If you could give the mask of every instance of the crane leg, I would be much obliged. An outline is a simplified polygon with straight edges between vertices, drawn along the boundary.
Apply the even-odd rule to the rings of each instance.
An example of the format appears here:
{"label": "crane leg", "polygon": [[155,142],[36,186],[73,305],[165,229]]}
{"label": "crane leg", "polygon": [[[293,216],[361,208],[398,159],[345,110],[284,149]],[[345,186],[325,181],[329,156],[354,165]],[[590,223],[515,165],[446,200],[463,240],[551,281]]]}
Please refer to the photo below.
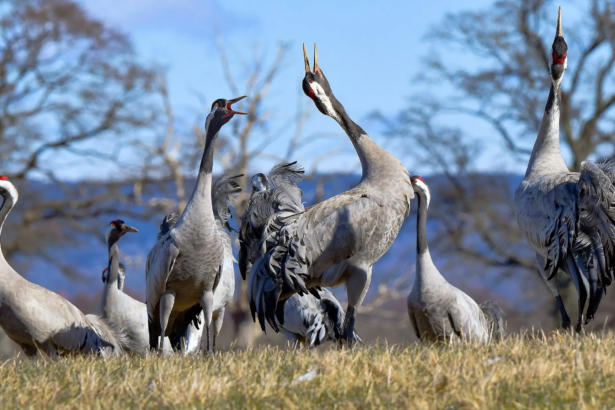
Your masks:
{"label": "crane leg", "polygon": [[174,305],[175,297],[175,291],[167,290],[162,296],[159,301],[160,317],[161,333],[160,337],[158,341],[158,347],[157,349],[159,353],[162,353],[162,349],[164,341],[166,330],[172,310]]}
{"label": "crane leg", "polygon": [[224,318],[225,308],[220,308],[222,309],[218,310],[217,314],[213,322],[213,352],[215,353],[217,350],[217,340],[222,327]]}
{"label": "crane leg", "polygon": [[205,325],[207,340],[206,347],[207,345],[207,352],[210,353],[211,351],[211,328],[213,313],[213,291],[206,291],[204,295],[201,298],[200,303],[204,313]]}
{"label": "crane leg", "polygon": [[36,357],[38,350],[36,347],[27,344],[21,343],[19,343],[19,345],[22,349],[25,355],[29,358]]}
{"label": "crane leg", "polygon": [[566,329],[570,329],[571,322],[570,318],[567,313],[566,309],[560,294],[559,288],[559,284],[557,275],[555,275],[549,280],[549,274],[543,270],[544,264],[544,259],[541,255],[537,253],[536,258],[537,264],[542,278],[547,286],[551,291],[556,301],[558,309],[560,313],[561,319],[561,324],[562,328]]}
{"label": "crane leg", "polygon": [[350,345],[354,344],[357,340],[354,330],[357,310],[362,303],[369,287],[371,280],[372,270],[372,266],[366,267],[349,265],[346,269],[346,274],[347,279],[346,284],[347,290],[348,306],[345,317],[343,326],[342,341]]}

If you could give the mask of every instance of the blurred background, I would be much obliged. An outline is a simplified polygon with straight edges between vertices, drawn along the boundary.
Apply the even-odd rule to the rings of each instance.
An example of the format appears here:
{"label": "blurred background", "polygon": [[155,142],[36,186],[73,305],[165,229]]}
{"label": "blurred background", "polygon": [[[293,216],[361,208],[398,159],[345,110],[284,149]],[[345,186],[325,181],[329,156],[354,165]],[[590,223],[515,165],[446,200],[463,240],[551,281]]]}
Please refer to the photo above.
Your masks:
{"label": "blurred background", "polygon": [[[320,114],[301,89],[303,74],[302,42],[311,53],[314,42],[319,46],[319,64],[346,110],[376,141],[400,158],[411,173],[423,175],[432,190],[429,229],[430,246],[436,264],[447,279],[479,301],[499,299],[506,311],[509,331],[531,328],[554,329],[559,322],[552,296],[538,275],[531,250],[518,231],[511,199],[524,172],[549,92],[548,57],[560,4],[570,56],[562,93],[561,143],[569,167],[576,171],[584,160],[611,157],[615,152],[615,16],[612,1],[481,0],[391,1],[385,5],[371,1],[310,2],[189,0],[0,0],[0,173],[12,178],[21,196],[2,232],[2,251],[11,264],[29,280],[62,294],[86,312],[96,312],[102,286],[101,273],[107,262],[105,235],[109,220],[119,217],[142,232],[122,241],[123,262],[127,267],[127,292],[144,301],[144,263],[165,213],[182,209],[193,186],[204,141],[204,120],[214,99],[249,95],[237,108],[250,114],[233,119],[218,138],[214,172],[244,173],[244,187],[253,173],[268,171],[276,162],[297,160],[305,166],[304,198],[307,205],[344,191],[358,182],[361,168],[350,142],[335,121]],[[389,344],[414,342],[404,304],[414,279],[415,217],[414,208],[392,248],[375,266],[371,287],[357,322],[362,340]],[[226,314],[223,346],[243,347],[265,342],[286,344],[282,335],[263,335],[252,323],[244,295],[245,287],[238,276],[236,296]],[[611,327],[615,300],[607,293],[593,327]],[[574,315],[576,295],[567,280],[561,280],[570,314]],[[2,333],[0,354],[12,354],[14,347]],[[248,196],[242,195],[234,212],[242,214]],[[344,288],[335,291],[345,301]]]}

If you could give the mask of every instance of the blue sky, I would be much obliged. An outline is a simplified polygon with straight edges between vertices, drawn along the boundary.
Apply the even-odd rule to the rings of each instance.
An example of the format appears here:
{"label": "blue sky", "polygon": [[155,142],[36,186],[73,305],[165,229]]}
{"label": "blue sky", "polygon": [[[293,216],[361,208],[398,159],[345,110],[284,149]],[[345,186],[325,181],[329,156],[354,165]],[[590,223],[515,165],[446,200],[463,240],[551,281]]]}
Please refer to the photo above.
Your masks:
{"label": "blue sky", "polygon": [[[320,65],[327,76],[336,95],[352,117],[364,127],[373,138],[384,144],[378,124],[371,122],[367,117],[375,108],[393,114],[402,108],[414,89],[411,81],[422,69],[421,60],[433,49],[424,37],[430,27],[439,22],[445,13],[488,6],[491,2],[487,0],[456,1],[450,0],[430,1],[390,1],[386,3],[370,1],[253,1],[239,0],[225,3],[214,0],[122,0],[84,0],[83,4],[95,16],[128,34],[134,42],[137,51],[144,61],[167,66],[172,100],[177,111],[192,115],[201,105],[196,95],[204,96],[207,102],[222,97],[232,97],[223,75],[215,39],[215,32],[221,33],[233,70],[241,78],[243,62],[250,57],[254,45],[258,43],[262,52],[271,59],[279,41],[289,42],[293,45],[282,73],[272,90],[268,107],[280,123],[294,116],[298,98],[308,99],[301,94],[301,81],[303,77],[302,42],[311,50],[314,41],[318,44]],[[330,148],[343,149],[336,157],[319,165],[319,170],[330,171],[358,170],[358,162],[351,146],[337,124],[320,114],[311,103],[310,119],[304,134],[326,133],[334,135],[309,146],[298,159],[309,168],[311,158]],[[404,161],[408,167],[418,167],[420,172],[429,172],[405,156]],[[276,143],[271,149],[274,155],[284,151],[284,143]],[[499,140],[487,152],[497,153]],[[510,163],[511,170],[519,170],[518,164]],[[266,166],[264,162],[257,162],[255,167]],[[493,165],[486,161],[486,169]]]}

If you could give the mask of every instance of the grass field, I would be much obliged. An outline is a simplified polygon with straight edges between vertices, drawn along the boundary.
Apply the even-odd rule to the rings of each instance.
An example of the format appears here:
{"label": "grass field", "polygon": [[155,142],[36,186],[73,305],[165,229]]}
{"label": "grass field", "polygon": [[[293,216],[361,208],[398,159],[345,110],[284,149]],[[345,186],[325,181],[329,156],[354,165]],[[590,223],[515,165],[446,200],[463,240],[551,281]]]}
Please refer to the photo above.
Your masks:
{"label": "grass field", "polygon": [[225,408],[422,408],[426,409],[517,408],[612,408],[615,402],[615,337],[611,334],[578,336],[555,333],[547,336],[514,336],[501,343],[488,346],[415,346],[404,348],[380,346],[362,346],[353,350],[288,350],[271,348],[243,351],[227,351],[213,357],[124,358],[105,360],[94,358],[68,358],[55,362],[43,360],[9,360],[2,363],[0,369],[0,402],[2,408],[28,407],[33,408]]}

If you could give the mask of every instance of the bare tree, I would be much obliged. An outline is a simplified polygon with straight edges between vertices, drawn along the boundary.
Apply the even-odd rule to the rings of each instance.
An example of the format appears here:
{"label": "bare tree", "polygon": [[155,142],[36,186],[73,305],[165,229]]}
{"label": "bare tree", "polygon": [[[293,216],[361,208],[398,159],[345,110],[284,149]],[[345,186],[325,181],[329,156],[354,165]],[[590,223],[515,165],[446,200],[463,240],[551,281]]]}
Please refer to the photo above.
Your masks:
{"label": "bare tree", "polygon": [[[73,269],[51,256],[57,247],[75,243],[75,232],[100,233],[99,227],[94,228],[87,223],[101,215],[118,209],[118,200],[132,201],[130,196],[120,189],[124,174],[99,175],[113,179],[108,183],[69,183],[61,181],[81,177],[71,169],[80,169],[82,174],[92,162],[102,164],[108,169],[118,170],[117,164],[127,135],[149,127],[154,123],[155,107],[149,104],[155,72],[139,64],[127,38],[87,14],[81,6],[71,0],[1,0],[0,5],[0,159],[4,173],[18,184],[22,205],[10,218],[3,240],[4,255],[9,258],[17,254],[32,256],[58,265],[70,274]],[[59,191],[55,197],[42,189],[39,180],[54,181]]]}
{"label": "bare tree", "polygon": [[[475,172],[484,137],[465,128],[449,126],[451,116],[467,116],[490,126],[492,139],[499,139],[510,160],[522,165],[526,164],[541,122],[550,83],[547,67],[549,52],[554,35],[557,5],[548,0],[497,0],[487,9],[449,14],[425,37],[433,44],[434,52],[426,60],[425,68],[417,84],[443,84],[450,92],[436,98],[422,94],[415,96],[412,104],[394,119],[381,118],[388,127],[391,138],[412,138],[414,153],[422,164],[426,163],[446,177],[438,185],[434,197],[439,198],[429,214],[445,228],[447,241],[459,256],[486,269],[497,269],[509,276],[513,275],[533,289],[536,284],[535,265],[532,252],[523,240],[517,227],[512,198],[519,177],[495,173],[488,175]],[[615,19],[609,1],[592,0],[586,3],[565,5],[563,9],[564,27],[569,46],[569,63],[562,90],[561,139],[571,169],[578,170],[582,162],[590,156],[608,156],[614,154],[615,130],[615,91],[611,85],[615,77]],[[501,162],[492,158],[494,167]],[[537,295],[533,291],[527,300]]]}

